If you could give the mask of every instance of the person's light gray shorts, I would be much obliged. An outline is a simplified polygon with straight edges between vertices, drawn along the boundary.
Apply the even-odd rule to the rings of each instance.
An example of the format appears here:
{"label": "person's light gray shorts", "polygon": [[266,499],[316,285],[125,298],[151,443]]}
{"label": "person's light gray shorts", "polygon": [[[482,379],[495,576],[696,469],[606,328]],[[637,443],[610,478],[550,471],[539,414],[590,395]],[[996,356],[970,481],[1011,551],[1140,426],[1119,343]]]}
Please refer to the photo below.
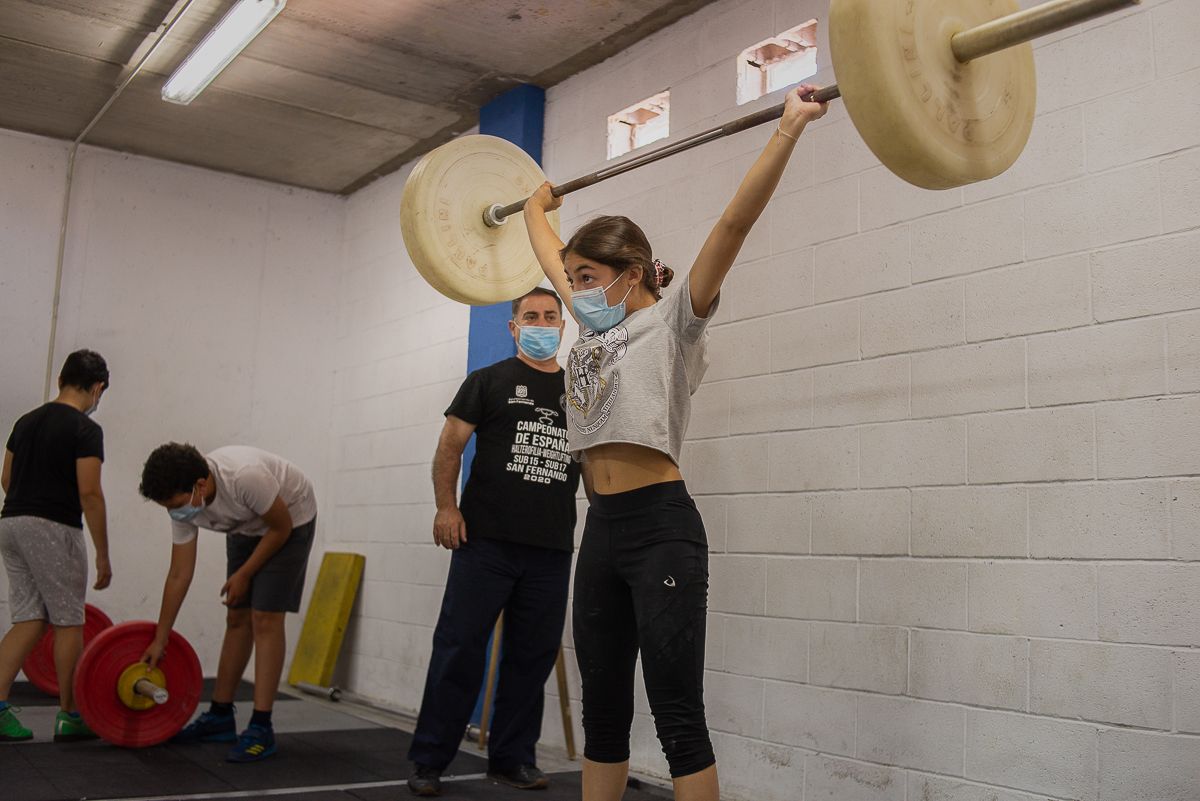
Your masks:
{"label": "person's light gray shorts", "polygon": [[83,530],[34,516],[17,516],[0,519],[0,551],[9,580],[9,601],[12,624],[33,620],[46,620],[54,626],[81,626],[84,622],[84,608],[87,584],[87,551]]}

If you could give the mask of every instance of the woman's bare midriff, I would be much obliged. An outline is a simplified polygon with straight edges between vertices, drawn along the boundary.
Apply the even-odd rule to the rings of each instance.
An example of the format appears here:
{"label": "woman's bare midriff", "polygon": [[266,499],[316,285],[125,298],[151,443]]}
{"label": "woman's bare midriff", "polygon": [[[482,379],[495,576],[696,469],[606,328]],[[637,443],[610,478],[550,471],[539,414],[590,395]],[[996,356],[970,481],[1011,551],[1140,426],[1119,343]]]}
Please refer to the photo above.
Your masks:
{"label": "woman's bare midriff", "polygon": [[593,492],[608,495],[624,492],[659,483],[683,480],[678,468],[666,454],[643,446],[627,443],[608,443],[594,446],[585,451],[585,468],[588,472]]}

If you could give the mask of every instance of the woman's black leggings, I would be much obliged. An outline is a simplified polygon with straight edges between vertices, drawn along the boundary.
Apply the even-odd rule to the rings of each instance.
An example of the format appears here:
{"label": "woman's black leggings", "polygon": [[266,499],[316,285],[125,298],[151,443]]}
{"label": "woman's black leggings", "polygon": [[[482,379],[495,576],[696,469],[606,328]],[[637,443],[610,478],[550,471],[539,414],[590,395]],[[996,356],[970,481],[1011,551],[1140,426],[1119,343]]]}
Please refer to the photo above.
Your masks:
{"label": "woman's black leggings", "polygon": [[593,496],[576,567],[573,608],[574,641],[582,680],[585,757],[595,762],[616,763],[628,760],[631,725],[634,713],[634,672],[639,649],[646,688],[657,731],[673,777],[689,776],[716,763],[706,724],[703,701],[703,677],[708,574],[707,541],[701,518],[682,481],[653,485],[619,494]]}

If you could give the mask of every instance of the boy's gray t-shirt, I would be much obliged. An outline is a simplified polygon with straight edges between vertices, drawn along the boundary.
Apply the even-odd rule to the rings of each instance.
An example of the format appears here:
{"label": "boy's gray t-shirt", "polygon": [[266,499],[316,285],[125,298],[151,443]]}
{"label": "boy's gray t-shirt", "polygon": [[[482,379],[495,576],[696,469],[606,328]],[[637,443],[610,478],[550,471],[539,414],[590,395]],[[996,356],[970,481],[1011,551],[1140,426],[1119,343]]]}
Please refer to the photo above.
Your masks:
{"label": "boy's gray t-shirt", "polygon": [[215,500],[190,521],[172,521],[172,535],[174,544],[184,544],[195,538],[199,528],[240,535],[259,537],[264,535],[268,528],[261,516],[267,512],[279,496],[287,506],[294,528],[312,521],[317,513],[315,493],[311,481],[294,465],[273,453],[247,446],[226,446],[210,452],[206,458],[217,487]]}
{"label": "boy's gray t-shirt", "polygon": [[610,443],[634,443],[665,453],[677,464],[690,417],[691,399],[707,369],[708,324],[717,308],[719,297],[714,302],[706,319],[694,315],[690,297],[690,277],[652,306],[634,312],[603,335],[585,329],[572,347],[566,364],[566,408],[568,419],[568,445],[573,457],[596,445]]}

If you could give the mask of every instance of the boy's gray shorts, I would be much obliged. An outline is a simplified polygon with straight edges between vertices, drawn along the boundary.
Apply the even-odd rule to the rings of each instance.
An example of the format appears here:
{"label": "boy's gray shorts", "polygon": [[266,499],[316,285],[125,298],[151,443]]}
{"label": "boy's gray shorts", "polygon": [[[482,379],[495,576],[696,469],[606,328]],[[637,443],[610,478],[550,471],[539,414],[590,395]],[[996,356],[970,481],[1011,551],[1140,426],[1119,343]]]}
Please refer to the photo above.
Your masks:
{"label": "boy's gray shorts", "polygon": [[[309,522],[295,527],[282,547],[276,551],[251,580],[250,592],[235,608],[247,608],[267,612],[297,612],[300,606],[309,555],[312,546],[316,523],[316,518]],[[229,534],[226,541],[227,577],[232,576],[249,558],[261,541],[261,537]]]}
{"label": "boy's gray shorts", "polygon": [[9,601],[12,624],[33,620],[46,620],[54,626],[81,626],[84,622],[84,608],[87,585],[87,551],[83,530],[35,516],[17,516],[0,519],[0,551],[9,580]]}

